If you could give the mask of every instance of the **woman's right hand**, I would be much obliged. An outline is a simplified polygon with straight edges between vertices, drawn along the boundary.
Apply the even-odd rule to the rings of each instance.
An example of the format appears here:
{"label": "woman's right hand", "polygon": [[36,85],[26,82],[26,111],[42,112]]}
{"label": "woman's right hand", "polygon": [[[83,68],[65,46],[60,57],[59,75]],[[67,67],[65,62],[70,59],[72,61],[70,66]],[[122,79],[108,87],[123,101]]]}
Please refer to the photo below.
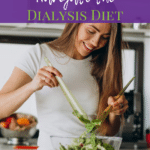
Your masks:
{"label": "woman's right hand", "polygon": [[62,75],[56,68],[49,66],[45,66],[41,68],[40,68],[37,73],[33,80],[31,81],[31,85],[34,91],[34,92],[42,89],[43,87],[44,86],[55,87],[59,85],[59,84],[55,76],[63,77],[62,76]]}

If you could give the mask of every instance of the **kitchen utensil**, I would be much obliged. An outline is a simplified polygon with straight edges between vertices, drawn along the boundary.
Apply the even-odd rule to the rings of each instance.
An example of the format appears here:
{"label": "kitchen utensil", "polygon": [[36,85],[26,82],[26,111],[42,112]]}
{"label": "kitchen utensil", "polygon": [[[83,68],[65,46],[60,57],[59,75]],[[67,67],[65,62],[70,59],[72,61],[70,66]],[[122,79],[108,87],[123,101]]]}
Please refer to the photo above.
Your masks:
{"label": "kitchen utensil", "polygon": [[[54,136],[50,136],[51,142],[54,150],[60,150],[59,147],[60,147],[60,143],[67,148],[67,145],[70,145],[74,139],[80,138],[77,136],[70,136],[66,137]],[[100,136],[95,136],[98,138],[102,140],[102,142],[107,143],[113,146],[115,150],[119,150],[121,145],[122,139],[121,137],[116,137]]]}
{"label": "kitchen utensil", "polygon": [[12,115],[17,115],[19,117],[32,117],[34,118],[36,123],[31,127],[21,131],[22,130],[11,130],[6,128],[0,127],[1,129],[1,133],[3,136],[4,137],[8,139],[8,140],[7,144],[11,144],[18,145],[16,144],[24,145],[28,145],[29,143],[27,142],[29,138],[31,138],[35,134],[37,130],[36,128],[37,122],[38,122],[36,117],[29,114],[21,113],[15,113]]}
{"label": "kitchen utensil", "polygon": [[[58,81],[63,92],[66,98],[70,104],[73,110],[75,111],[76,110],[82,115],[83,115],[84,118],[88,119],[88,116],[87,115],[80,104],[78,102],[71,92],[60,77],[56,76],[57,81]],[[47,66],[52,66],[52,65],[48,58],[46,57],[44,57],[45,63],[46,61]]]}
{"label": "kitchen utensil", "polygon": [[[109,105],[104,111],[103,113],[99,119],[100,120],[102,121],[101,124],[103,123],[111,111],[113,107],[112,105]],[[115,99],[118,100],[120,97],[131,83],[134,79],[136,77],[133,77],[127,84],[119,93]]]}

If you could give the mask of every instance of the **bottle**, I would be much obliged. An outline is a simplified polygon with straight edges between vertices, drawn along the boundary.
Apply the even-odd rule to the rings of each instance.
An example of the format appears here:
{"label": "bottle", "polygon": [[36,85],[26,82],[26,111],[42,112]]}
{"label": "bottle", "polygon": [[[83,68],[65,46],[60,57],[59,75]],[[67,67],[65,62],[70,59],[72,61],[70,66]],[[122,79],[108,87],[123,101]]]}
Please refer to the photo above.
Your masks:
{"label": "bottle", "polygon": [[147,148],[150,148],[150,130],[148,129],[146,129],[146,136]]}
{"label": "bottle", "polygon": [[140,23],[133,23],[133,29],[138,30],[140,27]]}

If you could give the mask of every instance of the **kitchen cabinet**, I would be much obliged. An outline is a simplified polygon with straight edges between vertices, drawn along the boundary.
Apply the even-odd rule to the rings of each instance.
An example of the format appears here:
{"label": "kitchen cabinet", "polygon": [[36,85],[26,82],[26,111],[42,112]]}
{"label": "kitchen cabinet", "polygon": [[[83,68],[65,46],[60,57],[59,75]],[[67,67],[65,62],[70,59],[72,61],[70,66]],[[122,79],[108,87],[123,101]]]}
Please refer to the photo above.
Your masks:
{"label": "kitchen cabinet", "polygon": [[53,23],[47,24],[37,23],[39,24],[34,23],[36,24],[28,23],[30,24],[0,24],[0,35],[9,36],[19,36],[36,37],[46,37],[55,38],[60,36],[65,25],[65,23],[61,23],[57,24]]}

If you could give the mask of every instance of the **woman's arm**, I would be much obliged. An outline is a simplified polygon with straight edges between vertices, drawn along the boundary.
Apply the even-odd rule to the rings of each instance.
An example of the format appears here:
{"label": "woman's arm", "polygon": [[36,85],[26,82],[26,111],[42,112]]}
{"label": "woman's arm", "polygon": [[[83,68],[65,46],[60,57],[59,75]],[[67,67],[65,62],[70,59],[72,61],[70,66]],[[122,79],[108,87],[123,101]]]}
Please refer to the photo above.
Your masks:
{"label": "woman's arm", "polygon": [[3,87],[0,92],[0,119],[6,117],[10,115],[18,109],[33,93],[34,92],[31,86],[30,85],[32,80],[30,76],[20,69],[16,67],[15,67],[12,73],[12,74],[6,83]]}
{"label": "woman's arm", "polygon": [[48,86],[52,88],[53,87],[58,86],[58,83],[55,77],[55,75],[62,77],[61,73],[56,69],[52,67],[46,67],[46,66],[40,69],[39,69],[33,80],[31,78],[29,75],[20,69],[16,67],[14,69],[11,76],[10,77],[0,92],[0,119],[4,118],[10,115],[18,109],[34,92],[43,88],[43,86]]}

